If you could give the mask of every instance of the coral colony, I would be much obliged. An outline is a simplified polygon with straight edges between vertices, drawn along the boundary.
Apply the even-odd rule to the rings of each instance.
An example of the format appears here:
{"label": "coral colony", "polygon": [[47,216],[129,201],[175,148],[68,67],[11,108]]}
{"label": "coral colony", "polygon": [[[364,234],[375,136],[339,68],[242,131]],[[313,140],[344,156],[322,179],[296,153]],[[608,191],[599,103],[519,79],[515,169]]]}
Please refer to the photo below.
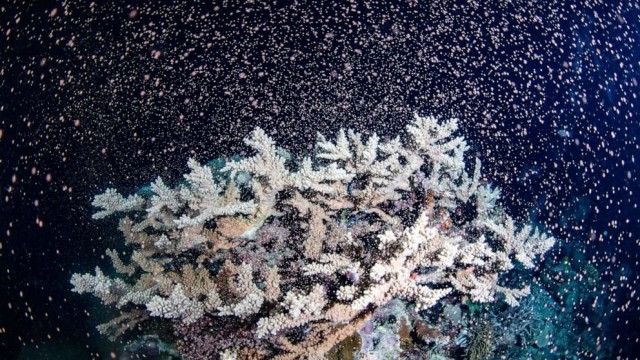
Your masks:
{"label": "coral colony", "polygon": [[153,182],[148,196],[139,194],[125,197],[112,188],[95,197],[93,205],[100,210],[92,216],[94,220],[125,213],[118,226],[132,252],[127,263],[112,249],[107,253],[120,277],[108,277],[97,267],[94,274],[74,274],[71,280],[75,293],[90,293],[122,310],[122,315],[98,328],[101,332],[114,337],[144,321],[165,321],[172,325],[182,356],[193,359],[273,358],[277,359],[322,358],[338,344],[362,330],[378,309],[400,301],[418,311],[431,308],[442,299],[464,297],[474,302],[493,302],[499,297],[514,307],[529,293],[529,286],[507,287],[499,277],[518,266],[533,269],[535,258],[553,247],[554,239],[528,225],[517,226],[497,203],[500,191],[481,182],[480,161],[465,165],[466,140],[456,133],[458,121],[416,116],[403,137],[384,142],[375,134],[367,137],[354,131],[339,131],[334,140],[319,134],[314,155],[297,161],[281,148],[259,127],[244,141],[256,153],[251,157],[229,161],[218,171],[189,159],[189,172],[175,189],[159,178]]}

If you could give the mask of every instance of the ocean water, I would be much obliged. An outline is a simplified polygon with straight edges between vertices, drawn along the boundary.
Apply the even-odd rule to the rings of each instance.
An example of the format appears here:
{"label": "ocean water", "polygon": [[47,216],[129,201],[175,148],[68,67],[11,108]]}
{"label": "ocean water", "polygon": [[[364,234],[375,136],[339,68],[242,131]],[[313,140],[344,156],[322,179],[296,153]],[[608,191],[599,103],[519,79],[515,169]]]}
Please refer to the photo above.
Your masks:
{"label": "ocean water", "polygon": [[[423,359],[639,359],[640,319],[638,293],[639,99],[639,6],[638,2],[408,1],[293,2],[289,1],[154,2],[8,1],[0,4],[0,350],[0,359],[189,359],[244,358]],[[438,135],[421,128],[414,116],[435,118],[438,130],[450,119],[457,119],[457,129],[436,144],[464,137],[467,147],[463,161],[444,168],[442,177],[430,178],[437,164],[447,164],[435,147],[421,146],[406,128],[412,124],[433,140]],[[274,185],[276,170],[255,154],[271,154],[292,174],[304,171],[303,158],[312,158],[314,173]],[[345,135],[353,159],[325,156],[342,128],[360,136]],[[118,223],[127,215],[136,224],[153,218],[156,222],[133,231],[139,239],[126,241]],[[476,168],[475,157],[483,166],[469,197],[453,193]],[[500,199],[484,213],[478,202],[481,190],[500,188]],[[127,208],[122,200],[96,201],[109,187],[135,200]],[[496,286],[518,289],[528,285],[515,307]],[[320,170],[332,162],[347,173],[340,179],[328,178]],[[131,271],[115,270],[107,250],[114,250]],[[97,220],[93,215],[119,202],[121,210]],[[398,156],[384,175],[372,164]],[[277,315],[287,319],[272,331],[260,330]],[[219,199],[202,175],[234,199]],[[552,244],[526,230],[528,224],[556,240]],[[402,147],[387,152],[373,143],[390,145],[397,136]],[[280,284],[274,287],[266,279],[270,269],[277,269]],[[335,253],[349,260],[346,266],[320,256]],[[499,232],[513,218],[515,238]],[[240,203],[248,208],[222,214],[225,205]],[[124,315],[124,321],[107,329],[95,327]],[[313,265],[335,264],[330,272],[307,270]],[[170,189],[159,201],[158,176]],[[252,146],[268,137],[278,149]],[[405,186],[396,169],[412,169]],[[420,253],[417,249],[433,242],[444,247]],[[491,251],[468,250],[483,239]],[[201,276],[200,288],[187,274],[189,268]],[[362,147],[377,149],[368,163]],[[395,238],[384,246],[381,237],[388,230]],[[412,168],[410,154],[419,154],[422,162]],[[136,261],[136,253],[161,269]],[[109,280],[96,277],[96,265]],[[340,190],[330,194],[320,183]],[[407,235],[412,228],[424,235]],[[72,274],[89,274],[81,281]]]}

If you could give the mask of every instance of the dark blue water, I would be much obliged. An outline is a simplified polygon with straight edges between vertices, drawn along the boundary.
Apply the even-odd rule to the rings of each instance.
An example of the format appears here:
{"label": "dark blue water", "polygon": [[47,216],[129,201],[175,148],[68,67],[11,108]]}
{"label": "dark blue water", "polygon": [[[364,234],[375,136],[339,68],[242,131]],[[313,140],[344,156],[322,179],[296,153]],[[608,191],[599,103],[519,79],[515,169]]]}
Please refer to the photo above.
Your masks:
{"label": "dark blue water", "polygon": [[[559,240],[532,274],[532,294],[526,305],[551,321],[534,329],[554,333],[553,347],[518,343],[519,349],[493,349],[492,357],[549,358],[638,358],[640,332],[638,304],[638,215],[639,173],[638,69],[640,64],[637,2],[557,2],[535,5],[524,1],[487,5],[459,0],[437,5],[414,1],[349,3],[325,6],[296,2],[193,4],[119,1],[106,5],[81,2],[24,4],[17,1],[0,6],[0,196],[0,359],[104,358],[118,353],[140,333],[167,335],[152,325],[112,343],[97,332],[95,326],[118,315],[92,298],[71,293],[70,274],[91,271],[98,265],[106,268],[105,249],[122,246],[115,220],[91,221],[91,199],[109,186],[131,194],[160,176],[177,185],[191,156],[203,163],[223,155],[248,155],[242,140],[258,125],[296,156],[311,154],[317,133],[333,134],[342,127],[393,139],[416,112],[444,118],[456,117],[473,153],[483,161],[483,177],[502,188],[502,204],[512,216],[542,225]],[[497,314],[506,333],[515,315],[497,305],[483,310]]]}

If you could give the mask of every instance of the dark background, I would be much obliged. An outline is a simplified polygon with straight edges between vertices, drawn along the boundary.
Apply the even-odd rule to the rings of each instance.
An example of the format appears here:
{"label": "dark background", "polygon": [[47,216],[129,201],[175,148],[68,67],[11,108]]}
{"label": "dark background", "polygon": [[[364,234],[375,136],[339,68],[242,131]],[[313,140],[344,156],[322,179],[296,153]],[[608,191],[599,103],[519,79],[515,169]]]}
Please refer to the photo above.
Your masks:
{"label": "dark background", "polygon": [[119,345],[105,342],[93,327],[110,316],[96,303],[70,292],[69,275],[105,264],[104,249],[118,242],[107,223],[91,221],[90,198],[110,186],[129,193],[159,176],[174,182],[184,173],[189,156],[204,162],[221,155],[245,152],[241,139],[258,125],[298,156],[312,151],[317,131],[332,136],[341,126],[392,137],[402,130],[414,112],[458,119],[473,152],[482,159],[484,176],[503,188],[503,204],[521,219],[531,216],[561,239],[550,257],[553,261],[575,251],[598,269],[602,278],[593,291],[609,306],[603,322],[592,327],[624,357],[637,358],[639,332],[638,289],[638,144],[639,6],[637,2],[492,2],[492,6],[463,1],[338,2],[323,6],[316,2],[264,1],[204,3],[112,1],[108,5],[83,1],[13,1],[0,3],[0,358],[53,359],[104,357]]}

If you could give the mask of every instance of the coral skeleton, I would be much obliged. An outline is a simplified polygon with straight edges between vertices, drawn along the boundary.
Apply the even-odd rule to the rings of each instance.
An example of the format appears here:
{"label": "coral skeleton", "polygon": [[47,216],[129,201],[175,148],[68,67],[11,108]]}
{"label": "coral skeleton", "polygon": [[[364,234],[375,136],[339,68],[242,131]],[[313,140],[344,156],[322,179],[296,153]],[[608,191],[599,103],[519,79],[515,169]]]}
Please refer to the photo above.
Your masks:
{"label": "coral skeleton", "polygon": [[[321,358],[336,344],[357,332],[379,308],[399,299],[413,303],[417,311],[428,309],[445,297],[467,297],[476,302],[493,302],[501,293],[507,303],[515,307],[529,292],[528,284],[515,290],[500,282],[500,277],[520,264],[525,270],[535,267],[536,258],[552,248],[555,239],[527,224],[519,225],[499,206],[500,190],[483,183],[480,159],[466,159],[467,145],[455,119],[444,121],[418,115],[406,128],[406,135],[385,141],[375,134],[367,136],[352,130],[340,130],[334,140],[319,134],[314,154],[297,161],[285,155],[263,129],[256,128],[244,143],[254,151],[253,156],[228,161],[218,172],[190,158],[184,181],[173,188],[158,177],[151,185],[151,195],[134,194],[125,197],[112,188],[95,197],[96,219],[120,215],[120,227],[131,253],[127,264],[115,250],[107,251],[119,276],[109,277],[97,267],[95,274],[74,274],[71,279],[74,292],[94,294],[104,302],[137,313],[136,323],[148,317],[166,322],[181,340],[177,344],[185,357],[195,359],[218,358]],[[225,340],[236,335],[243,343]],[[125,318],[117,321],[127,327]]]}

